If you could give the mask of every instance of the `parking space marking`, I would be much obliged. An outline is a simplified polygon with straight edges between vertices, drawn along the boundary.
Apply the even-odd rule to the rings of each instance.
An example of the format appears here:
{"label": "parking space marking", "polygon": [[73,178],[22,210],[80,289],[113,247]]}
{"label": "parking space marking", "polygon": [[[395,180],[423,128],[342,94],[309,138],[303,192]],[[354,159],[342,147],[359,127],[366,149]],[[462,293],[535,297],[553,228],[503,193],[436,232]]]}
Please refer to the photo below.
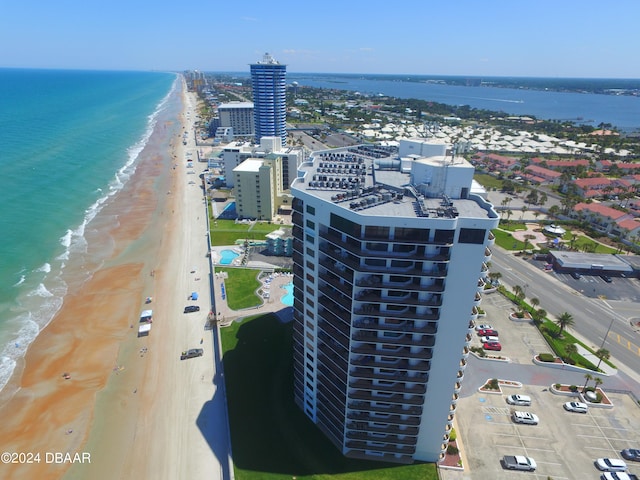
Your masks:
{"label": "parking space marking", "polygon": [[509,415],[510,413],[510,408],[500,407],[484,406],[482,409],[483,413],[487,414],[502,415]]}

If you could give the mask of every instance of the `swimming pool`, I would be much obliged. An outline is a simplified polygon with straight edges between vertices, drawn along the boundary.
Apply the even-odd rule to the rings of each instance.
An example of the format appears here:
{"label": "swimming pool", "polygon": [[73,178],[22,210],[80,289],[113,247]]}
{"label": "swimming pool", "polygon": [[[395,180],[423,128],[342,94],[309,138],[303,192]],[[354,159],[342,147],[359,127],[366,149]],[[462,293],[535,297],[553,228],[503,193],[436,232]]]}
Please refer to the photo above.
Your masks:
{"label": "swimming pool", "polygon": [[240,255],[239,254],[231,250],[223,250],[219,253],[221,254],[221,258],[219,263],[222,265],[228,265],[232,263],[234,259],[238,257]]}
{"label": "swimming pool", "polygon": [[293,288],[293,284],[292,282],[280,287],[284,289],[285,289],[287,293],[282,297],[281,298],[281,303],[288,306],[292,306],[294,301]]}

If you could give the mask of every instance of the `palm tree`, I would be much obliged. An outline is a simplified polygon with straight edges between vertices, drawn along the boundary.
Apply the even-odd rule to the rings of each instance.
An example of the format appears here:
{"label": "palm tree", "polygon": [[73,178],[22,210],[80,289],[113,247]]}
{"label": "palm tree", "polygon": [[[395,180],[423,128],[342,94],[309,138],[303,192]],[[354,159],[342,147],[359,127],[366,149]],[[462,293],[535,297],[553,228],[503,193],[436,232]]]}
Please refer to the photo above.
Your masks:
{"label": "palm tree", "polygon": [[608,349],[600,348],[595,353],[596,357],[598,357],[599,361],[596,367],[596,370],[599,370],[602,360],[606,359],[608,360],[609,359],[611,355]]}
{"label": "palm tree", "polygon": [[593,380],[594,377],[589,373],[587,373],[584,375],[585,379],[586,379],[585,384],[582,389],[582,393],[584,393],[590,380]]}
{"label": "palm tree", "polygon": [[[570,360],[571,358],[578,350],[577,346],[573,343],[565,345],[565,346],[564,350],[566,355],[566,359],[564,360]],[[570,363],[572,362],[568,362],[566,363]]]}
{"label": "palm tree", "polygon": [[539,299],[536,297],[530,299],[530,303],[533,308],[537,307],[540,303]]}
{"label": "palm tree", "polygon": [[547,314],[546,310],[542,309],[538,309],[533,312],[532,317],[534,321],[534,322],[539,323],[545,318]]}
{"label": "palm tree", "polygon": [[560,328],[559,333],[558,331],[558,336],[561,337],[563,332],[566,328],[571,327],[575,324],[575,320],[571,314],[567,312],[563,312],[558,318],[555,322]]}

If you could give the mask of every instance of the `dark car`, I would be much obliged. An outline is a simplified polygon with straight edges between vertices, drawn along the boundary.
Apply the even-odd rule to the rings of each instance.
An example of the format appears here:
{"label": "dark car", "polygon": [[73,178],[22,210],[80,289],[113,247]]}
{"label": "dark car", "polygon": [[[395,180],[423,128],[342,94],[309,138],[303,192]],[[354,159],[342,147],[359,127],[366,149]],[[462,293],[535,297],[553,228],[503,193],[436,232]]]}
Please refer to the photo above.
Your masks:
{"label": "dark car", "polygon": [[640,462],[640,449],[625,449],[621,451],[621,456],[627,460],[628,460]]}
{"label": "dark car", "polygon": [[578,272],[571,272],[570,276],[571,275],[574,279],[579,279],[581,278],[581,274]]}
{"label": "dark car", "polygon": [[599,276],[607,283],[612,283],[612,278],[610,276],[604,275]]}
{"label": "dark car", "polygon": [[200,310],[200,307],[196,305],[189,305],[184,308],[184,313],[188,313],[197,312]]}
{"label": "dark car", "polygon": [[493,329],[482,329],[477,332],[478,336],[493,336],[497,337],[498,335],[498,331]]}
{"label": "dark car", "polygon": [[203,349],[199,348],[194,348],[196,349],[190,349],[181,353],[180,359],[182,360],[192,358],[199,357],[203,355]]}
{"label": "dark car", "polygon": [[501,351],[501,344],[498,342],[487,342],[483,344],[483,348],[486,350],[499,351]]}

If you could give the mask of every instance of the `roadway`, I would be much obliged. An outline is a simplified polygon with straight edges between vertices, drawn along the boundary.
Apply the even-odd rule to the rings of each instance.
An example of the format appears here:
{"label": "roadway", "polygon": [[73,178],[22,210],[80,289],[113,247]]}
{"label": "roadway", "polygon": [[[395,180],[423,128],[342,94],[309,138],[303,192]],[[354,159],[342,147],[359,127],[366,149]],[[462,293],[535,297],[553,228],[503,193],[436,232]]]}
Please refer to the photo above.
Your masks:
{"label": "roadway", "polygon": [[[611,354],[611,360],[620,370],[633,378],[636,382],[640,382],[640,376],[635,372],[640,372],[640,336],[629,322],[638,315],[638,304],[630,301],[609,301],[601,297],[590,297],[576,290],[560,279],[561,277],[553,272],[546,272],[494,245],[492,259],[492,270],[502,274],[500,281],[508,287],[519,285],[524,289],[527,299],[536,298],[540,300],[539,308],[544,308],[552,319],[565,312],[570,312],[576,323],[569,332],[596,350],[601,347],[605,338],[604,346]],[[637,280],[614,278],[615,281],[637,282]]]}

